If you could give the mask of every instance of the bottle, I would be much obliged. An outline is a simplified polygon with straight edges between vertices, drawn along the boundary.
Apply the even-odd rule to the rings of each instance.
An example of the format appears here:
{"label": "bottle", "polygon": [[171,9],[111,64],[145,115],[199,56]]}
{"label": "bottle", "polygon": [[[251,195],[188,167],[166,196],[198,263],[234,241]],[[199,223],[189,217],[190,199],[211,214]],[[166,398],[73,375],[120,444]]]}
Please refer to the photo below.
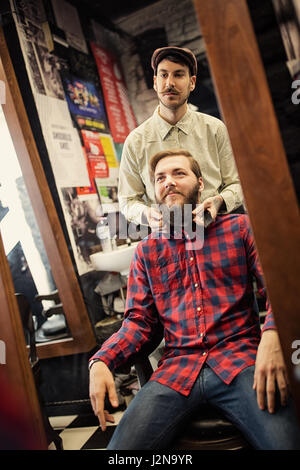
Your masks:
{"label": "bottle", "polygon": [[112,251],[112,247],[110,235],[110,231],[107,217],[101,217],[101,218],[97,225],[96,230],[97,237],[100,239],[101,246],[103,252],[107,252]]}

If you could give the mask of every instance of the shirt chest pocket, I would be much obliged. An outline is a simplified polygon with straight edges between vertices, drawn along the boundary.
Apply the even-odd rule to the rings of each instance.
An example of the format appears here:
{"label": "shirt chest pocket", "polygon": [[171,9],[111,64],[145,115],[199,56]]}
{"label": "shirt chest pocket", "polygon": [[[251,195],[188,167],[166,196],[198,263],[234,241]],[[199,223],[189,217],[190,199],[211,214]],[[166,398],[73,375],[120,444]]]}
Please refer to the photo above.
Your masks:
{"label": "shirt chest pocket", "polygon": [[166,257],[156,260],[156,261],[153,267],[152,276],[152,289],[154,294],[157,295],[163,294],[165,298],[166,295],[173,296],[181,295],[183,291],[184,287],[184,279],[187,274],[186,270],[187,268],[186,264],[186,260],[175,255],[174,257]]}

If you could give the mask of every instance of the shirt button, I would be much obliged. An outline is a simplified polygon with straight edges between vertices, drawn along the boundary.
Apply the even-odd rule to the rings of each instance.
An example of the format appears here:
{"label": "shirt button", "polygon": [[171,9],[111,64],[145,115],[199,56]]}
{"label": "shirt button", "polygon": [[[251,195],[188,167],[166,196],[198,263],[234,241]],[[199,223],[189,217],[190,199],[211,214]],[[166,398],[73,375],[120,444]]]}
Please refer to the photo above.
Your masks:
{"label": "shirt button", "polygon": [[200,337],[203,337],[205,335],[202,333],[201,332]]}
{"label": "shirt button", "polygon": [[190,261],[193,261],[194,258],[192,257],[191,256]]}
{"label": "shirt button", "polygon": [[202,356],[204,356],[208,353],[204,352],[203,351]]}
{"label": "shirt button", "polygon": [[198,283],[195,283],[194,286],[197,287],[198,287]]}
{"label": "shirt button", "polygon": [[199,313],[201,311],[201,307],[198,307],[197,310]]}

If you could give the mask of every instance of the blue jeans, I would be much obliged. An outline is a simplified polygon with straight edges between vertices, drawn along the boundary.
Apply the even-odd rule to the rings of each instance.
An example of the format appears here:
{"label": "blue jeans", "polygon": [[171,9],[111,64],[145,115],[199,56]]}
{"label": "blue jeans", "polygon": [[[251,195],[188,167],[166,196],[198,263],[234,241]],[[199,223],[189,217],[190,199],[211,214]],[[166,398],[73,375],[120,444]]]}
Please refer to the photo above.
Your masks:
{"label": "blue jeans", "polygon": [[252,388],[253,382],[254,366],[245,369],[228,385],[222,382],[219,378],[208,366],[204,366],[199,375],[188,398],[168,387],[154,381],[150,381],[142,387],[125,412],[111,439],[107,449],[112,450],[126,450],[167,449],[170,443],[178,433],[183,423],[191,417],[199,405],[208,403],[219,409],[242,433],[248,441],[255,449],[275,450],[300,449],[300,427],[297,421],[293,404],[290,398],[286,407],[277,406],[274,414],[270,414],[267,410],[259,410],[256,399],[256,393]]}

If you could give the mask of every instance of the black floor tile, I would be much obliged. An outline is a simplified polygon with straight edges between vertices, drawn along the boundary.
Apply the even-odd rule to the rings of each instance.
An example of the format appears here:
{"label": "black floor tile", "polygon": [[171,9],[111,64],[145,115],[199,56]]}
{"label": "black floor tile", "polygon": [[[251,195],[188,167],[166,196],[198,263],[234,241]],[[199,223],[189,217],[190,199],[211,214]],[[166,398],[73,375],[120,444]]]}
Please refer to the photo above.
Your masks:
{"label": "black floor tile", "polygon": [[99,427],[95,432],[82,447],[81,450],[98,449],[104,449],[108,446],[107,445],[110,440],[113,433],[116,427],[117,426],[107,426],[107,429],[103,432]]}
{"label": "black floor tile", "polygon": [[99,421],[97,417],[93,414],[89,414],[85,415],[81,415],[76,417],[66,428],[75,428],[84,427],[99,426]]}

